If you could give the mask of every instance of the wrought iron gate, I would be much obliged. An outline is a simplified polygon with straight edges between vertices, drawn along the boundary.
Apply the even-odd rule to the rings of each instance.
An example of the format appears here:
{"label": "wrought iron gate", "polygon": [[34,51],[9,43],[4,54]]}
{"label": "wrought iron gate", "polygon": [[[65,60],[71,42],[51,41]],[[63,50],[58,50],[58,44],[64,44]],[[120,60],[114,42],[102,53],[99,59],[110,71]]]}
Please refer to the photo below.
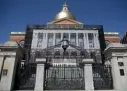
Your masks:
{"label": "wrought iron gate", "polygon": [[36,64],[30,64],[26,65],[21,65],[19,66],[19,70],[18,70],[16,78],[15,87],[14,89],[17,90],[34,90],[36,77]]}
{"label": "wrought iron gate", "polygon": [[84,86],[84,72],[82,68],[75,66],[60,65],[57,65],[53,66],[47,69],[45,69],[45,85],[44,83],[45,90],[84,90],[85,86],[84,88],[85,84]]}
{"label": "wrought iron gate", "polygon": [[93,74],[94,88],[98,90],[104,90],[113,89],[113,85],[111,71],[111,67],[110,66],[100,65],[95,64],[94,66],[93,64]]}

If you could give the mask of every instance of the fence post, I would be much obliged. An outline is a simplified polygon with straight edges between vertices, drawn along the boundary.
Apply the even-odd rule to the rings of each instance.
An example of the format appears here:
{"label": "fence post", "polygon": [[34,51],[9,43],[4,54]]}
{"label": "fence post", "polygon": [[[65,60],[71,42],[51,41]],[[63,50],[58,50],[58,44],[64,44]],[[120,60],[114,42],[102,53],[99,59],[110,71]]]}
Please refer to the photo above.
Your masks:
{"label": "fence post", "polygon": [[84,72],[85,86],[85,90],[94,90],[93,79],[93,74],[92,67],[93,59],[83,59],[84,67]]}
{"label": "fence post", "polygon": [[85,84],[85,90],[94,90],[93,81],[93,77],[92,64],[85,64],[84,66],[84,70]]}
{"label": "fence post", "polygon": [[37,65],[36,76],[35,89],[33,90],[38,91],[43,91],[44,89],[44,77],[45,73],[44,75],[45,71],[44,73],[45,69],[44,71],[45,67],[44,68],[46,60],[47,59],[36,59],[36,62],[38,62]]}

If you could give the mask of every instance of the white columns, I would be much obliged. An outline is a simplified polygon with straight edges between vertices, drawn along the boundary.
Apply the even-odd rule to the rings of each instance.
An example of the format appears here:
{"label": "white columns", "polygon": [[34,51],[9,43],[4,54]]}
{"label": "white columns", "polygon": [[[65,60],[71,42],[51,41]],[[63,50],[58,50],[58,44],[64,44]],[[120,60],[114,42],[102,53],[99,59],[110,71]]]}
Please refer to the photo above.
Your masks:
{"label": "white columns", "polygon": [[78,40],[78,33],[76,33],[76,45],[78,46],[79,45]]}
{"label": "white columns", "polygon": [[86,33],[86,41],[87,49],[89,49],[89,44],[88,33]]}
{"label": "white columns", "polygon": [[93,33],[94,39],[94,49],[97,49],[97,43],[96,38],[96,34]]}
{"label": "white columns", "polygon": [[95,40],[96,38],[96,44],[98,50],[100,47],[100,43],[98,38],[98,34],[96,34],[95,38],[96,36]]}
{"label": "white columns", "polygon": [[46,44],[46,48],[48,45],[48,33],[46,33],[46,41],[45,39],[46,43],[45,41]]}
{"label": "white columns", "polygon": [[33,90],[38,91],[43,91],[44,89],[44,65],[45,67],[44,63],[46,62],[46,59],[36,59],[36,62],[38,62],[36,72],[36,78],[35,89]]}
{"label": "white columns", "polygon": [[33,35],[32,44],[31,48],[37,48],[38,37],[38,33],[34,33],[33,31]]}
{"label": "white columns", "polygon": [[61,42],[63,39],[63,33],[61,33]]}
{"label": "white columns", "polygon": [[53,45],[55,45],[55,39],[56,41],[55,36],[57,34],[53,33]]}
{"label": "white columns", "polygon": [[83,40],[84,44],[84,49],[88,48],[87,47],[86,35],[84,32],[84,42]]}
{"label": "white columns", "polygon": [[46,48],[47,46],[48,39],[47,35],[49,34],[45,33],[44,32],[43,41],[42,48]]}
{"label": "white columns", "polygon": [[70,37],[71,33],[68,33],[69,37],[68,41],[69,40],[70,42]]}

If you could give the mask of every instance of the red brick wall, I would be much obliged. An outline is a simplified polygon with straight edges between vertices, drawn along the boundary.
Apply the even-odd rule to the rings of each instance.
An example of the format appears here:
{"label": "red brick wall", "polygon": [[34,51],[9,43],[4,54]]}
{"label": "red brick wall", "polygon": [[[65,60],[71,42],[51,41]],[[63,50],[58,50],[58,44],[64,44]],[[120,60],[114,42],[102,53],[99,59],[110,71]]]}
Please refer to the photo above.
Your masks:
{"label": "red brick wall", "polygon": [[110,42],[111,43],[120,43],[120,38],[111,38],[105,37],[105,40]]}
{"label": "red brick wall", "polygon": [[9,39],[11,40],[9,41],[16,41],[18,42],[25,39],[22,37],[13,37]]}

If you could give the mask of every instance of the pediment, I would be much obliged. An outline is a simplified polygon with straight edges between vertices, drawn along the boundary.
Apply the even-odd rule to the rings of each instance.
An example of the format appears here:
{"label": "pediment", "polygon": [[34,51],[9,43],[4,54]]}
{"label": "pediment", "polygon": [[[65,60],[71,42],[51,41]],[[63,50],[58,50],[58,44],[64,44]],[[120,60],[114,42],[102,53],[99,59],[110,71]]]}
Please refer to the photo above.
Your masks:
{"label": "pediment", "polygon": [[84,24],[82,23],[74,20],[68,19],[62,19],[54,21],[47,23],[50,24]]}
{"label": "pediment", "polygon": [[72,21],[64,20],[62,21],[57,22],[54,24],[78,24]]}

